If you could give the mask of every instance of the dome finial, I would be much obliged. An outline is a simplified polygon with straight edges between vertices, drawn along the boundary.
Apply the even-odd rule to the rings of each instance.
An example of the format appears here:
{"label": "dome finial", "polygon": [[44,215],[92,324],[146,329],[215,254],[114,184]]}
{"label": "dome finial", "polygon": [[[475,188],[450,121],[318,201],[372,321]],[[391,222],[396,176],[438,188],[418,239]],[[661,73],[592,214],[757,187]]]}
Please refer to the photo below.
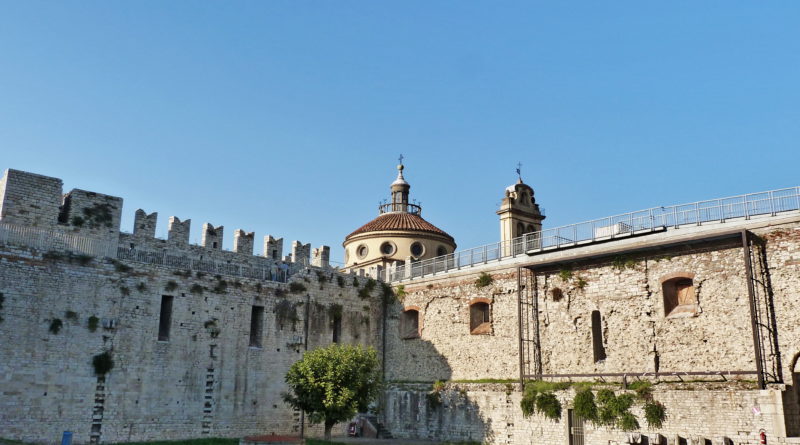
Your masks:
{"label": "dome finial", "polygon": [[398,175],[396,179],[392,184],[393,186],[399,184],[403,185],[407,185],[407,183],[404,178],[403,175],[404,166],[403,163],[404,156],[400,153],[399,160],[399,164],[397,165]]}

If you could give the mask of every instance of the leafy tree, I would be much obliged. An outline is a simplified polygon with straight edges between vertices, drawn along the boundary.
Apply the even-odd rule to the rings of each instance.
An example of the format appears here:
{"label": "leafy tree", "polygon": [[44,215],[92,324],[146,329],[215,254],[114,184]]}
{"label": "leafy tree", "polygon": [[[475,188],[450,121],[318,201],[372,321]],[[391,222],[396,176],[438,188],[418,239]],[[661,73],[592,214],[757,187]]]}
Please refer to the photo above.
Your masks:
{"label": "leafy tree", "polygon": [[333,344],[327,347],[316,349],[305,353],[302,359],[291,366],[285,379],[291,391],[283,394],[284,400],[294,408],[304,410],[312,423],[324,422],[326,440],[330,440],[332,427],[335,423],[345,421],[351,418],[357,413],[366,411],[370,402],[377,398],[380,388],[380,368],[376,351],[372,348],[364,348],[360,346]]}

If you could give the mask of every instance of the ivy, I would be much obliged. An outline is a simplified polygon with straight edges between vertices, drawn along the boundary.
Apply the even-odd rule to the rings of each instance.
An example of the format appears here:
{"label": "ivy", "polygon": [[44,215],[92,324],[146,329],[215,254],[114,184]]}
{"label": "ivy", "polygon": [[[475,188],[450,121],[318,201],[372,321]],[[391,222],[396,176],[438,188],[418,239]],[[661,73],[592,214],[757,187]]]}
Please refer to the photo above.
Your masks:
{"label": "ivy", "polygon": [[291,282],[293,283],[289,283],[289,291],[292,293],[301,293],[306,291],[306,287],[302,283],[296,282]]}

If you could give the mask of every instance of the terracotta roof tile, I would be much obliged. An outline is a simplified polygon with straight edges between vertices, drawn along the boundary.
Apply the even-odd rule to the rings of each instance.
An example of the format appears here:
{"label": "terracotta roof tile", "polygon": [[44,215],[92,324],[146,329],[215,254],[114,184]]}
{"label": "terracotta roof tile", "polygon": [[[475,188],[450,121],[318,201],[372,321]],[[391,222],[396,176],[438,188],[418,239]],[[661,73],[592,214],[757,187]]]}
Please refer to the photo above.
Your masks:
{"label": "terracotta roof tile", "polygon": [[362,233],[382,231],[401,230],[427,232],[442,235],[453,240],[452,236],[428,222],[420,216],[415,214],[402,212],[390,212],[381,215],[359,228],[347,236],[346,239]]}

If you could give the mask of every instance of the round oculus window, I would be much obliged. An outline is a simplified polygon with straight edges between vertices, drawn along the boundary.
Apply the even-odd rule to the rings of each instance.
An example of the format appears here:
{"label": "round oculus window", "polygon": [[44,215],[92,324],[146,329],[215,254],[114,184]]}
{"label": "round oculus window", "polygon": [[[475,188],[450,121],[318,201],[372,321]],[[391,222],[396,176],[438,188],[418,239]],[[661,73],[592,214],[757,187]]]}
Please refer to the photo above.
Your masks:
{"label": "round oculus window", "polygon": [[422,244],[418,242],[413,242],[415,243],[411,244],[410,249],[412,256],[417,257],[418,257],[422,256],[424,252],[424,248]]}
{"label": "round oculus window", "polygon": [[385,242],[381,245],[380,249],[381,253],[385,255],[391,255],[395,253],[396,249],[393,243],[389,242]]}
{"label": "round oculus window", "polygon": [[356,252],[357,256],[362,259],[367,256],[367,255],[369,251],[367,246],[365,245],[361,245],[357,248]]}

